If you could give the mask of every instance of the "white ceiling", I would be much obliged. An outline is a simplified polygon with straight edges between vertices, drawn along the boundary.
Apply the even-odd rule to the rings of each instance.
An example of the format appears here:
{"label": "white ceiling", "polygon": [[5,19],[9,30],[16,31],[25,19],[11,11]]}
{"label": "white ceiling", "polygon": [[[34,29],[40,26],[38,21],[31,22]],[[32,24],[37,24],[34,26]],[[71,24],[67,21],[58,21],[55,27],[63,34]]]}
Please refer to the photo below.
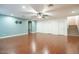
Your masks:
{"label": "white ceiling", "polygon": [[[48,5],[46,4],[0,4],[0,14],[9,15],[13,14],[13,16],[24,18],[29,19],[27,18],[35,20],[36,18],[36,20],[40,18],[37,18],[35,14],[39,12],[42,12],[52,14],[46,18],[48,19],[50,19],[54,18],[52,19],[56,18],[60,18],[69,16],[78,15],[79,15],[79,4],[53,4],[53,6],[48,7]],[[22,6],[25,6],[27,8],[22,8]],[[71,12],[74,11],[74,13]]]}

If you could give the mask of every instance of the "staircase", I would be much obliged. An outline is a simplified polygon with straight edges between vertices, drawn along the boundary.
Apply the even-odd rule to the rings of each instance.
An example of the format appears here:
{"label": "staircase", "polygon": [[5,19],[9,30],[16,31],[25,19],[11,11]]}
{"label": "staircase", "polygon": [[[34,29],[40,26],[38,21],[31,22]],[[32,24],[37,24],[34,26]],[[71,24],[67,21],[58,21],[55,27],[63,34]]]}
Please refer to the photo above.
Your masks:
{"label": "staircase", "polygon": [[68,35],[79,35],[79,33],[77,25],[69,25],[68,30]]}

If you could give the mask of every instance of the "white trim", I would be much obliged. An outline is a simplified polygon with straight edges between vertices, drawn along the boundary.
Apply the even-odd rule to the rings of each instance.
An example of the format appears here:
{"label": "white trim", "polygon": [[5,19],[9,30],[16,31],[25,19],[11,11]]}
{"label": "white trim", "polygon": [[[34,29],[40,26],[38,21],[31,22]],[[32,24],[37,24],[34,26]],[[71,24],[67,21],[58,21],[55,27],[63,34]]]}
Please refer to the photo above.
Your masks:
{"label": "white trim", "polygon": [[[65,36],[69,36],[66,34],[59,34],[47,33],[44,32],[44,35],[45,34],[57,35]],[[43,32],[36,32],[39,33],[43,33]]]}
{"label": "white trim", "polygon": [[68,35],[69,36],[79,36],[79,35],[75,35],[72,34]]}
{"label": "white trim", "polygon": [[27,33],[20,33],[22,34],[17,34],[8,36],[0,37],[0,39],[8,38],[13,37],[25,35],[29,34]]}
{"label": "white trim", "polygon": [[37,32],[33,32],[31,33],[35,33]]}

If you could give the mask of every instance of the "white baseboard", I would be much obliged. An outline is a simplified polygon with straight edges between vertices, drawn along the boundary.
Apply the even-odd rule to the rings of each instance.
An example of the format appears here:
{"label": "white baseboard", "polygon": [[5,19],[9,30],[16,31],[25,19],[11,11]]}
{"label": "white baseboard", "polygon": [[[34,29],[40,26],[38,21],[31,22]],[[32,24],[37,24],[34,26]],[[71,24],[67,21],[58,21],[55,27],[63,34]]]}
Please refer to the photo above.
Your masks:
{"label": "white baseboard", "polygon": [[70,34],[72,35],[67,35],[70,36],[79,36],[79,35],[74,35]]}
{"label": "white baseboard", "polygon": [[37,32],[33,32],[31,33],[35,33]]}
{"label": "white baseboard", "polygon": [[20,33],[22,34],[17,34],[8,36],[0,37],[0,39],[8,38],[13,37],[25,35],[29,34],[27,33]]}
{"label": "white baseboard", "polygon": [[67,34],[55,34],[51,33],[39,32],[35,32],[38,33],[43,33],[48,34],[57,35],[61,35],[64,36],[62,35],[67,36]]}

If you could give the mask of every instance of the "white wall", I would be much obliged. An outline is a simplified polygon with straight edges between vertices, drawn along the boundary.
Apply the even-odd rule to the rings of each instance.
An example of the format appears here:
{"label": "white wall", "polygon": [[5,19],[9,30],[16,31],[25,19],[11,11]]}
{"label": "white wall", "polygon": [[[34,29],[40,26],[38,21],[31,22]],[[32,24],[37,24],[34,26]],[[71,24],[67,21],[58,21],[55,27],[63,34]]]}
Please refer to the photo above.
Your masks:
{"label": "white wall", "polygon": [[49,33],[57,35],[67,35],[67,20],[65,19],[56,19],[52,20],[49,20],[37,21],[37,32],[45,33]]}
{"label": "white wall", "polygon": [[78,32],[79,30],[79,14],[76,18],[77,28],[78,26]]}

